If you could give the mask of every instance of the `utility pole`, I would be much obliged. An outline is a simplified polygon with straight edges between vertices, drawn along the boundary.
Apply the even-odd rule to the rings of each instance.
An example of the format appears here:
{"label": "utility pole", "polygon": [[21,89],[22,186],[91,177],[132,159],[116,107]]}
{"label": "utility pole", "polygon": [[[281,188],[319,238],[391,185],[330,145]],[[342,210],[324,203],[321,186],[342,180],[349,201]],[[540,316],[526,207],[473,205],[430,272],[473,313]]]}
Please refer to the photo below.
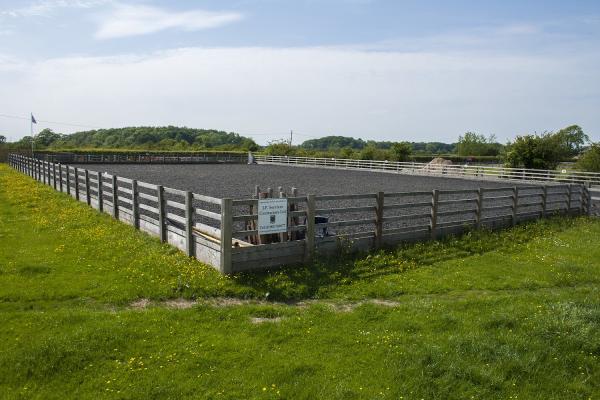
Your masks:
{"label": "utility pole", "polygon": [[289,144],[290,148],[292,146],[293,138],[293,130],[290,130],[290,137]]}

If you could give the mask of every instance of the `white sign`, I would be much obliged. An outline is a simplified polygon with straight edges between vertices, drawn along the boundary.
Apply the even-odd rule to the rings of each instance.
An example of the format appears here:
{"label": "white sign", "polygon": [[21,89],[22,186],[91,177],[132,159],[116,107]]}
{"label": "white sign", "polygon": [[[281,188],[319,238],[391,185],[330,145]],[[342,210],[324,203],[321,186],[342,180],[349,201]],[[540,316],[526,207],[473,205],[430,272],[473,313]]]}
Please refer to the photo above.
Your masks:
{"label": "white sign", "polygon": [[268,199],[258,199],[258,230],[259,234],[268,234],[286,232],[287,230],[287,220],[288,202],[286,198],[272,198]]}

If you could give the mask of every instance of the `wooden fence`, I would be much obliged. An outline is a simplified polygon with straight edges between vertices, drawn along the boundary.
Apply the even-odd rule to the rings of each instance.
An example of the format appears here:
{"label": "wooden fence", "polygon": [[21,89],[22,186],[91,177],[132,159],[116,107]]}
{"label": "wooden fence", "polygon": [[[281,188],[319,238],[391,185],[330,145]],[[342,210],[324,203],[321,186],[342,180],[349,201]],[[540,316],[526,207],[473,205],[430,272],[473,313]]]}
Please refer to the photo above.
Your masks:
{"label": "wooden fence", "polygon": [[561,183],[578,183],[592,185],[600,185],[600,173],[559,170],[547,170],[512,168],[492,166],[458,165],[441,165],[413,162],[404,162],[326,158],[257,155],[256,160],[260,162],[291,165],[324,167],[329,168],[367,170],[409,174],[427,174],[452,176],[464,178],[530,181]]}
{"label": "wooden fence", "polygon": [[520,222],[558,214],[572,215],[593,214],[593,192],[583,184],[527,185],[493,188],[342,195],[299,195],[294,192],[288,198],[288,232],[271,236],[269,241],[261,240],[256,228],[258,199],[220,199],[117,176],[12,154],[8,160],[12,167],[51,187],[152,235],[158,236],[164,243],[169,243],[226,274],[249,270],[298,264],[310,262],[316,255],[331,255],[342,250],[366,250],[405,242],[435,239],[483,227],[495,229],[514,225]]}
{"label": "wooden fence", "polygon": [[139,152],[91,153],[87,154],[64,152],[35,152],[35,158],[46,161],[64,164],[195,164],[212,163],[245,164],[248,160],[248,155],[244,153],[234,152],[201,152],[187,153],[165,152]]}

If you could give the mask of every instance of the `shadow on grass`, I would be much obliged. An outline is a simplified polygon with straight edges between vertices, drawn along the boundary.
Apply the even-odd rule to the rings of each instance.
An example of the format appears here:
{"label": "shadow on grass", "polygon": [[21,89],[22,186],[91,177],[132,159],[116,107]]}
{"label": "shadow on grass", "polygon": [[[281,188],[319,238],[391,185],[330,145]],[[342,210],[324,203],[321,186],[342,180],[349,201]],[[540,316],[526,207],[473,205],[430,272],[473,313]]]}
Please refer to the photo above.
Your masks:
{"label": "shadow on grass", "polygon": [[348,285],[358,280],[368,282],[383,277],[404,272],[408,270],[455,259],[460,259],[475,255],[479,255],[494,251],[513,252],[520,250],[523,245],[536,239],[550,236],[570,228],[578,224],[579,219],[560,217],[548,219],[522,224],[510,229],[501,231],[479,230],[470,231],[460,236],[450,236],[438,241],[402,245],[394,248],[388,248],[367,253],[346,253],[342,251],[334,257],[318,258],[310,265],[242,273],[237,274],[232,278],[237,285],[250,288],[257,293],[264,293],[267,300],[287,301],[318,297],[336,286]]}

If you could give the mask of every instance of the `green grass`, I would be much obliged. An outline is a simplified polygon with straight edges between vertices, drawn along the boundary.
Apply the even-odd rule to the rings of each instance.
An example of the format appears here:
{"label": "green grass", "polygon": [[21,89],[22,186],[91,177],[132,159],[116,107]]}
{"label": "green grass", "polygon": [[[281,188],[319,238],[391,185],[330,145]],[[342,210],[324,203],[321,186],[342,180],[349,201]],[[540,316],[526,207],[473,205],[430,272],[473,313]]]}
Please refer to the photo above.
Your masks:
{"label": "green grass", "polygon": [[[100,398],[331,399],[502,399],[599,398],[600,387],[600,221],[582,218],[546,220],[497,233],[475,231],[460,238],[387,250],[363,256],[342,255],[334,260],[321,260],[311,266],[225,277],[163,244],[1,165],[0,170],[0,399]],[[196,299],[186,310],[171,307],[168,299]],[[145,309],[131,305],[142,298],[151,301]]]}

